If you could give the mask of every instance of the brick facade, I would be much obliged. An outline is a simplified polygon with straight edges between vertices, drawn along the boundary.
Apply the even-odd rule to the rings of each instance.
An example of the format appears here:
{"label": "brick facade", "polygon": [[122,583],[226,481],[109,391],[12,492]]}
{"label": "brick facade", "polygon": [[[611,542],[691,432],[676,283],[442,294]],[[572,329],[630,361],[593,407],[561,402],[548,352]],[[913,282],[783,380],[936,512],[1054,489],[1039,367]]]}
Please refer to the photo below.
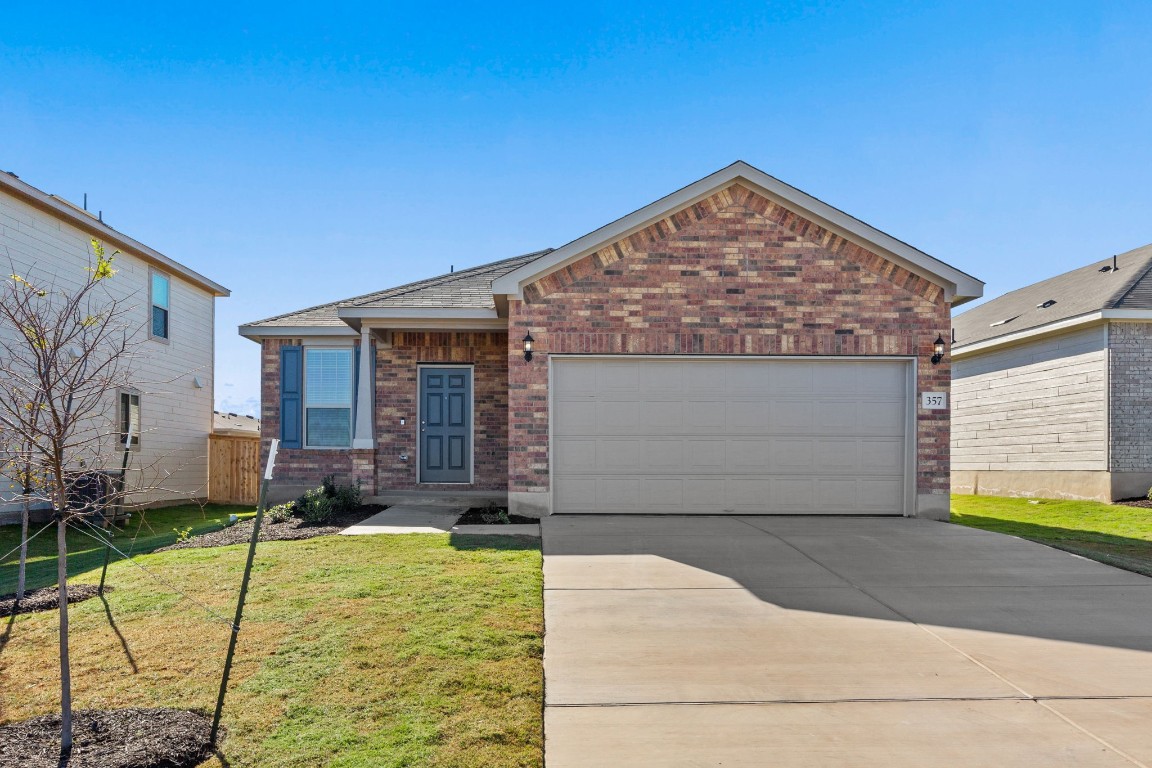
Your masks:
{"label": "brick facade", "polygon": [[[479,490],[503,490],[507,485],[507,384],[508,378],[507,333],[500,332],[397,332],[393,334],[391,348],[381,344],[376,361],[376,482],[379,490],[416,488],[416,472],[418,363],[456,363],[473,365],[475,437],[474,451],[475,481],[470,487]],[[421,488],[459,488],[425,483]],[[401,461],[400,455],[408,455],[408,462]],[[405,427],[398,424],[401,418],[406,419]]]}
{"label": "brick facade", "polygon": [[[318,485],[325,475],[335,474],[341,483],[360,479],[366,493],[417,488],[417,443],[418,363],[473,365],[475,438],[474,453],[474,482],[469,488],[480,490],[503,490],[507,483],[507,336],[506,332],[394,332],[389,343],[374,344],[376,380],[375,402],[376,450],[330,449],[281,449],[275,474],[277,483],[289,485]],[[280,353],[281,346],[308,344],[306,339],[265,339],[262,343],[262,464],[272,437],[279,437],[280,425],[279,405]],[[460,488],[456,485],[424,484],[419,488]],[[359,346],[358,339],[349,338],[349,345]]]}
{"label": "brick facade", "polygon": [[[750,355],[880,355],[917,357],[917,391],[949,391],[950,372],[947,358],[937,367],[929,362],[936,336],[949,334],[949,307],[939,286],[803,218],[736,183],[719,192],[526,287],[523,301],[509,301],[509,490],[523,493],[548,489],[548,354],[553,353]],[[948,493],[949,412],[917,410],[917,489],[920,494]],[[524,364],[520,339],[530,330],[536,342],[534,361]]]}
{"label": "brick facade", "polygon": [[1152,472],[1152,442],[1149,438],[1149,426],[1152,422],[1152,325],[1144,323],[1114,322],[1109,323],[1108,335],[1109,357],[1109,417],[1110,431],[1109,469],[1114,472]]}

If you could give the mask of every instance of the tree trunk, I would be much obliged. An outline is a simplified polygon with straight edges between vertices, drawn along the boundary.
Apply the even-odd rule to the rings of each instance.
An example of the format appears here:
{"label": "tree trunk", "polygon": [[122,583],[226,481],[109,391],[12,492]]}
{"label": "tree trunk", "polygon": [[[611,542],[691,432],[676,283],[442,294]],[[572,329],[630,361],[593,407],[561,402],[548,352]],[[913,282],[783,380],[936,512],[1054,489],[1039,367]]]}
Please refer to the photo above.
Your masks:
{"label": "tree trunk", "polygon": [[22,486],[24,497],[21,524],[21,542],[19,558],[17,582],[16,597],[17,602],[23,600],[26,587],[26,567],[28,547],[28,534],[30,518],[30,501],[28,497],[29,490],[26,481]]}
{"label": "tree trunk", "polygon": [[58,558],[59,630],[59,645],[61,685],[61,754],[65,756],[69,754],[72,747],[72,711],[68,632],[67,565],[66,523],[63,517],[58,521],[57,538]]}

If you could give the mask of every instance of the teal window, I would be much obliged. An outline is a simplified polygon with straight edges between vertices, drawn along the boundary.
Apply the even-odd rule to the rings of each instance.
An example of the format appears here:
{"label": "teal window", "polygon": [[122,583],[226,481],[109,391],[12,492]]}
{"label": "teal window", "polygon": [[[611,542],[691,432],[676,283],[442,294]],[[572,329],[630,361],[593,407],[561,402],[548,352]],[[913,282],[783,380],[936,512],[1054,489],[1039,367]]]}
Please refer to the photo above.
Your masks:
{"label": "teal window", "polygon": [[170,282],[168,277],[158,273],[151,273],[151,336],[155,338],[169,339],[169,316]]}
{"label": "teal window", "polygon": [[352,434],[353,370],[353,350],[349,348],[305,348],[304,378],[305,442],[306,447],[350,447]]}

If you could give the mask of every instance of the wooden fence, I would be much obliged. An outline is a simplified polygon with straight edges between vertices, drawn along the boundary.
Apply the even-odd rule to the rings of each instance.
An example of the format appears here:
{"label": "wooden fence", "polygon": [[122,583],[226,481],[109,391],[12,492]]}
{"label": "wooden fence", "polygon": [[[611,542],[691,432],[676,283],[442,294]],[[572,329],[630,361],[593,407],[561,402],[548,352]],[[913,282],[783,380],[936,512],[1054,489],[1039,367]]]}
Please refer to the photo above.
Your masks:
{"label": "wooden fence", "polygon": [[213,434],[209,440],[209,501],[217,503],[257,504],[259,489],[260,441],[259,437],[220,435]]}

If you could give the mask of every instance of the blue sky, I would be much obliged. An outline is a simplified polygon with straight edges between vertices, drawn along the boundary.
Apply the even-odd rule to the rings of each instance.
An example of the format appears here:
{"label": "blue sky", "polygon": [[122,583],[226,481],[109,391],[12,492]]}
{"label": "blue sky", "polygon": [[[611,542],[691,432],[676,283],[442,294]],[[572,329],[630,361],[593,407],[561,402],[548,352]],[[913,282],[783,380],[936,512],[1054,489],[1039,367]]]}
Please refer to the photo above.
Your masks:
{"label": "blue sky", "polygon": [[878,2],[479,4],[310,4],[24,3],[5,8],[0,23],[0,167],[49,192],[102,209],[108,223],[233,289],[217,306],[217,401],[224,409],[255,413],[258,397],[258,347],[235,334],[242,322],[566,242],[740,158],[986,281],[988,297],[1152,240],[1152,3],[1048,2]]}

